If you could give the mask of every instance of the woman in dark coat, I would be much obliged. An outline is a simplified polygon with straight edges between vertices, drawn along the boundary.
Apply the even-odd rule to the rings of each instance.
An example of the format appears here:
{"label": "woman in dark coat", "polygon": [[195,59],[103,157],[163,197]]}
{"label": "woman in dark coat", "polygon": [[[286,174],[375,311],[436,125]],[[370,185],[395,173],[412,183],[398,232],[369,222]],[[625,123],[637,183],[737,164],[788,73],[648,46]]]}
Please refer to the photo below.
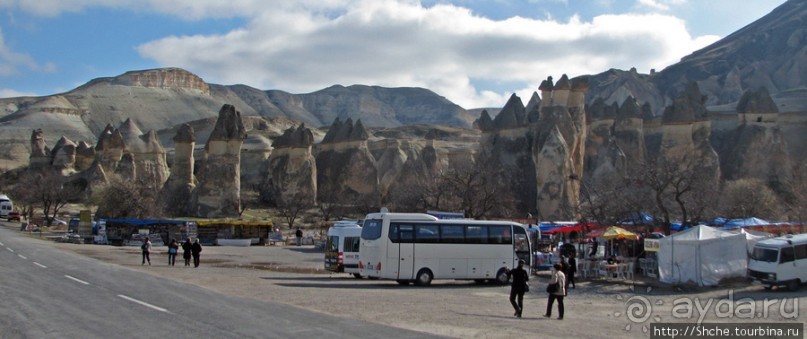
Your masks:
{"label": "woman in dark coat", "polygon": [[187,238],[185,242],[182,245],[183,253],[183,257],[185,262],[185,266],[190,266],[191,252],[192,245],[191,240],[190,238]]}

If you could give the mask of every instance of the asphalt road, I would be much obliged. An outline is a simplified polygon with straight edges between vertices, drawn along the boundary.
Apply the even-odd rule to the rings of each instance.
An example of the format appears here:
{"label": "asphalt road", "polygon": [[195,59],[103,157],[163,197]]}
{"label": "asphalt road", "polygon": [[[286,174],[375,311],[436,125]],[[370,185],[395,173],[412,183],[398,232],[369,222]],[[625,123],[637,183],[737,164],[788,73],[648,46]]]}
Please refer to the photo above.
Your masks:
{"label": "asphalt road", "polygon": [[433,337],[426,334],[318,313],[278,303],[264,302],[222,295],[196,286],[154,276],[49,247],[46,243],[35,241],[5,227],[0,227],[0,338],[200,338],[264,338],[311,337],[348,338],[362,337],[417,338]]}

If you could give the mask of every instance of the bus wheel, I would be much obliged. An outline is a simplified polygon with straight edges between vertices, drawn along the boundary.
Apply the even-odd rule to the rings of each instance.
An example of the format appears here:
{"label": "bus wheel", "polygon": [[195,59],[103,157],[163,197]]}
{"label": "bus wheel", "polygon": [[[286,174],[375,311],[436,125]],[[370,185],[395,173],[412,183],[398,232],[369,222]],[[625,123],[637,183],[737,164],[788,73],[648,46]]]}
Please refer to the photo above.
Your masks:
{"label": "bus wheel", "polygon": [[406,286],[409,285],[410,281],[406,280],[397,280],[396,282],[400,285]]}
{"label": "bus wheel", "polygon": [[430,270],[424,268],[419,271],[416,276],[415,284],[419,286],[428,286],[432,282],[433,276]]}
{"label": "bus wheel", "polygon": [[763,285],[764,289],[767,290],[771,290],[773,286],[774,285]]}
{"label": "bus wheel", "polygon": [[501,268],[498,272],[496,276],[496,282],[499,284],[503,285],[508,283],[509,281],[509,276],[507,273],[505,268]]}
{"label": "bus wheel", "polygon": [[357,279],[362,279],[362,278],[361,274],[357,273],[354,273],[353,276]]}
{"label": "bus wheel", "polygon": [[799,279],[795,279],[788,282],[787,285],[788,290],[793,291],[795,291],[799,289],[801,283]]}

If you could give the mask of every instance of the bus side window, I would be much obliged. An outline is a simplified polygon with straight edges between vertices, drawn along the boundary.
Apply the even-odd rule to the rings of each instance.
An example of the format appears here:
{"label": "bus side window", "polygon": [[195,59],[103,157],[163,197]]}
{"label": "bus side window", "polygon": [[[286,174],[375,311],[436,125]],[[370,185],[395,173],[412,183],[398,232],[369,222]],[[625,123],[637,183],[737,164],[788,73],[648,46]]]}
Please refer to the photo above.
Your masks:
{"label": "bus side window", "polygon": [[389,238],[391,242],[395,243],[399,242],[399,228],[398,224],[391,224],[389,228]]}
{"label": "bus side window", "polygon": [[347,237],[345,238],[344,247],[344,251],[347,252],[359,252],[360,248],[360,242],[358,237]]}
{"label": "bus side window", "polygon": [[488,238],[488,226],[466,226],[466,243],[470,243],[479,244],[489,243]]}
{"label": "bus side window", "polygon": [[799,245],[795,246],[795,258],[796,260],[800,260],[807,259],[807,244],[801,244],[803,245]]}
{"label": "bus side window", "polygon": [[794,251],[793,247],[783,247],[781,250],[780,259],[780,263],[794,262]]}

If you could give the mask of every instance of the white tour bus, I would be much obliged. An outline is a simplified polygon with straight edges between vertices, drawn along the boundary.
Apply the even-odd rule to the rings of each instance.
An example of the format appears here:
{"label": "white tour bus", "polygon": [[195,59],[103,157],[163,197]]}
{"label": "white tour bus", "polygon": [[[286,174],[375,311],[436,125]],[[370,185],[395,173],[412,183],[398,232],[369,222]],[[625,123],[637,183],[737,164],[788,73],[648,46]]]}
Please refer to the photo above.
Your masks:
{"label": "white tour bus", "polygon": [[9,197],[6,195],[0,194],[0,217],[5,218],[13,209],[13,204]]}
{"label": "white tour bus", "polygon": [[761,282],[768,289],[777,286],[785,285],[791,290],[797,290],[802,283],[807,282],[807,234],[798,234],[762,240],[755,244],[748,265],[748,273],[750,277]]}
{"label": "white tour bus", "polygon": [[382,212],[367,215],[362,228],[360,251],[361,260],[359,266],[361,275],[371,278],[393,279],[403,285],[413,282],[418,285],[429,285],[433,279],[463,279],[481,281],[496,281],[503,284],[509,281],[508,269],[517,265],[519,258],[526,261],[525,269],[530,270],[530,242],[525,227],[521,224],[504,221],[442,220],[427,214]]}
{"label": "white tour bus", "polygon": [[357,221],[337,221],[328,231],[325,247],[324,262],[325,269],[329,271],[351,273],[357,278],[361,278],[359,270],[359,254],[360,238],[362,230]]}

